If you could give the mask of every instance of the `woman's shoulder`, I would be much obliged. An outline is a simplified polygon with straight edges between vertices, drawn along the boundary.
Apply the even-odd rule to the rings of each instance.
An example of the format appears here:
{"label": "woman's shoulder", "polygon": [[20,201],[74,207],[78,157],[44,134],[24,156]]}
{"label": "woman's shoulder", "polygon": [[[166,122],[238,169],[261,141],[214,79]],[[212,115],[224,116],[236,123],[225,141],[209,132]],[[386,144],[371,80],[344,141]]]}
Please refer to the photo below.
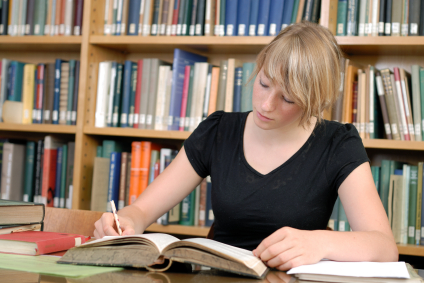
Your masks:
{"label": "woman's shoulder", "polygon": [[214,112],[208,116],[207,120],[209,120],[213,123],[217,123],[222,125],[225,126],[231,126],[245,120],[249,112],[233,112],[217,111],[215,112]]}
{"label": "woman's shoulder", "polygon": [[356,128],[353,124],[347,123],[343,123],[336,121],[323,120],[323,122],[317,127],[319,127],[319,131],[323,132],[326,136],[332,137],[349,136],[355,136],[359,137],[359,134]]}

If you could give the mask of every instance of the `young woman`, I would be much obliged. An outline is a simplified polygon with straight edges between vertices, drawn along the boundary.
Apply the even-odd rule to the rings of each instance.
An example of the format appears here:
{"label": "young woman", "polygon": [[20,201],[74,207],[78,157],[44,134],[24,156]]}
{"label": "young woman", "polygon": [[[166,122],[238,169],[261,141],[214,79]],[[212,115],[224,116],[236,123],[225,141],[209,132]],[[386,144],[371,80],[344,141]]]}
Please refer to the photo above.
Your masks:
{"label": "young woman", "polygon": [[[398,261],[398,251],[384,210],[373,181],[367,155],[357,131],[352,125],[323,120],[320,114],[336,100],[340,83],[340,66],[341,52],[332,34],[326,29],[318,25],[307,22],[293,25],[285,29],[258,54],[253,91],[253,112],[235,113],[215,112],[202,122],[187,140],[175,159],[168,167],[145,191],[134,203],[118,212],[123,235],[141,233],[152,223],[188,195],[209,174],[213,183],[212,204],[215,218],[214,225],[214,240],[251,250],[270,267],[286,270],[299,265],[315,263],[324,258],[341,261]],[[327,231],[326,226],[338,195],[346,212],[352,232]],[[112,214],[106,213],[96,222],[94,235],[98,238],[108,235],[117,235]]]}

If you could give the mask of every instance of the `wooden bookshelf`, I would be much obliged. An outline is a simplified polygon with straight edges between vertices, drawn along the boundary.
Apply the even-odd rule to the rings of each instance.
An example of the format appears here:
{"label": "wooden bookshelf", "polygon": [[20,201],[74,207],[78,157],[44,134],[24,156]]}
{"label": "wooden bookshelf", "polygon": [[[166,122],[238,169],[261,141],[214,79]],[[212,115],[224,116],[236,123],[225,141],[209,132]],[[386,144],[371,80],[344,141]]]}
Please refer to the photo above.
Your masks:
{"label": "wooden bookshelf", "polygon": [[[190,132],[144,130],[125,128],[94,128],[94,122],[99,62],[108,60],[123,61],[153,57],[172,62],[174,48],[191,51],[207,56],[210,63],[217,64],[220,60],[232,57],[245,61],[253,61],[258,53],[273,37],[211,37],[187,36],[182,37],[152,36],[103,36],[104,10],[104,0],[84,1],[82,36],[24,36],[20,37],[0,36],[0,50],[2,57],[31,63],[52,62],[57,58],[70,59],[77,59],[81,61],[77,122],[77,126],[43,125],[21,125],[0,123],[0,133],[24,138],[35,135],[58,134],[73,135],[75,139],[73,209],[90,209],[91,190],[93,165],[96,149],[103,139],[146,139],[160,141],[182,141],[189,137]],[[378,68],[398,66],[408,68],[413,64],[424,64],[424,37],[335,37],[349,58],[363,64],[373,64]],[[383,158],[397,157],[414,162],[418,159],[424,159],[424,142],[413,142],[382,140],[362,140],[374,166]],[[173,225],[165,226],[153,224],[147,231],[205,237],[209,228],[192,227]],[[399,245],[399,253],[424,256],[424,247],[404,245]],[[322,13],[321,24],[328,27],[330,0],[322,0]]]}

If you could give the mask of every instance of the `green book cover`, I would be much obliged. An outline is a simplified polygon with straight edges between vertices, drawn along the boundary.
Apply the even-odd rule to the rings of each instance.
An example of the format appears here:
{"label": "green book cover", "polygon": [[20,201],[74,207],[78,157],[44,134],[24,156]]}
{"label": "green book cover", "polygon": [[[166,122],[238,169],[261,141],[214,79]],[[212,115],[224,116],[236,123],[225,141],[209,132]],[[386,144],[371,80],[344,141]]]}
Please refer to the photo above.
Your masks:
{"label": "green book cover", "polygon": [[11,75],[9,79],[10,81],[10,88],[9,92],[7,96],[7,100],[15,101],[17,102],[21,102],[22,100],[22,94],[23,76],[25,63],[20,62],[16,61],[11,61],[10,65]]}
{"label": "green book cover", "polygon": [[190,66],[190,71],[189,86],[187,99],[186,114],[184,125],[184,130],[187,131],[189,130],[191,113],[191,107],[193,94],[193,90],[194,66]]}
{"label": "green book cover", "polygon": [[35,142],[29,140],[26,144],[25,166],[24,181],[24,188],[23,201],[28,202],[32,202],[33,200],[33,196],[34,190],[33,185],[34,181],[35,163],[34,161],[35,157]]}
{"label": "green book cover", "polygon": [[74,96],[74,90],[75,74],[75,70],[76,60],[69,60],[69,74],[68,93],[67,107],[66,120],[66,125],[71,125],[72,123],[72,112]]}
{"label": "green book cover", "polygon": [[220,28],[220,35],[223,36],[225,35],[225,26],[226,18],[225,20],[226,10],[226,0],[220,0],[220,22],[219,20]]}
{"label": "green book cover", "polygon": [[111,140],[104,140],[102,146],[103,147],[102,156],[104,158],[110,158],[110,154],[113,152],[122,152],[122,145],[119,143],[115,141]]}
{"label": "green book cover", "polygon": [[98,147],[97,145],[96,152],[96,157],[102,157],[103,155],[103,146],[99,145]]}
{"label": "green book cover", "polygon": [[182,34],[180,35],[189,35],[189,29],[191,21],[192,15],[193,0],[186,0],[184,9],[185,9],[183,22],[182,27]]}
{"label": "green book cover", "polygon": [[62,148],[62,166],[60,182],[60,188],[59,207],[61,208],[65,208],[65,202],[66,188],[67,170],[67,166],[68,162],[67,161],[68,151],[68,147],[67,145],[63,145]]}
{"label": "green book cover", "polygon": [[135,103],[135,99],[137,80],[137,69],[138,67],[136,63],[132,63],[131,72],[131,79],[130,98],[130,102],[129,117],[128,121],[129,127],[133,127],[134,123],[134,117]]}
{"label": "green book cover", "polygon": [[249,80],[253,72],[255,65],[255,63],[248,62],[250,63],[243,63],[242,83],[241,104],[241,112],[251,111],[253,109],[252,104],[253,85],[255,78],[254,76],[250,82],[249,81]]}
{"label": "green book cover", "polygon": [[422,129],[421,122],[422,118],[421,111],[421,103],[422,105],[420,90],[420,66],[416,65],[412,65],[411,68],[411,77],[412,95],[412,99],[411,101],[412,105],[412,109],[411,110],[413,114],[414,130],[414,136],[416,141],[422,141]]}
{"label": "green book cover", "polygon": [[112,122],[112,126],[115,127],[119,127],[119,123],[121,108],[121,103],[122,85],[123,65],[124,64],[117,63],[117,68],[114,87],[115,87],[114,91],[113,92],[114,97],[113,98],[113,107]]}
{"label": "green book cover", "polygon": [[36,1],[35,7],[34,18],[34,35],[44,35],[44,30],[48,5],[48,1],[46,0],[38,0],[40,1]]}
{"label": "green book cover", "polygon": [[297,23],[296,22],[299,6],[299,4],[300,0],[294,0],[293,11],[292,13],[291,24]]}
{"label": "green book cover", "polygon": [[347,216],[344,209],[341,201],[340,200],[339,207],[339,211],[338,215],[339,219],[339,224],[338,231],[349,231],[351,230],[350,227],[347,217]]}
{"label": "green book cover", "polygon": [[415,243],[416,245],[420,245],[421,233],[421,228],[422,216],[421,218],[422,210],[422,195],[423,175],[423,168],[424,162],[418,162],[418,172],[417,189],[416,208],[417,206],[416,212],[415,239]]}
{"label": "green book cover", "polygon": [[180,215],[180,219],[179,224],[182,225],[189,226],[193,226],[194,224],[194,216],[195,206],[196,190],[194,190],[186,197],[185,197],[181,203],[180,209],[181,209]]}
{"label": "green book cover", "polygon": [[[424,125],[424,68],[420,67],[419,73],[420,91],[421,113],[422,125]],[[422,140],[424,140],[424,130],[423,128],[422,135]]]}
{"label": "green book cover", "polygon": [[416,222],[417,200],[417,192],[418,170],[418,166],[410,166],[409,192],[409,198],[408,221],[408,244],[415,244],[415,233]]}

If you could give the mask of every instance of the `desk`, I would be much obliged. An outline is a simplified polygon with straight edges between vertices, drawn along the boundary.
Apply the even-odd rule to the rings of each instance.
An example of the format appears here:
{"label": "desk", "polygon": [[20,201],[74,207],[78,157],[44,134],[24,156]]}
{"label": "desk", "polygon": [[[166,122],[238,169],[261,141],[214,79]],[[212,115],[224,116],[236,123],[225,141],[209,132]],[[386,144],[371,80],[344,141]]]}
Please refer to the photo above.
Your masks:
{"label": "desk", "polygon": [[145,271],[131,270],[125,270],[117,272],[104,273],[92,276],[80,278],[70,278],[41,275],[34,273],[16,271],[4,269],[0,269],[0,283],[31,283],[35,282],[44,283],[105,283],[109,282],[124,283],[184,283],[191,282],[195,283],[199,282],[204,283],[288,283],[291,279],[291,283],[297,282],[293,277],[282,272],[274,271],[270,271],[264,280],[258,280],[250,278],[238,276],[214,270],[202,271],[195,271],[191,273],[176,273],[168,272],[154,273]]}

